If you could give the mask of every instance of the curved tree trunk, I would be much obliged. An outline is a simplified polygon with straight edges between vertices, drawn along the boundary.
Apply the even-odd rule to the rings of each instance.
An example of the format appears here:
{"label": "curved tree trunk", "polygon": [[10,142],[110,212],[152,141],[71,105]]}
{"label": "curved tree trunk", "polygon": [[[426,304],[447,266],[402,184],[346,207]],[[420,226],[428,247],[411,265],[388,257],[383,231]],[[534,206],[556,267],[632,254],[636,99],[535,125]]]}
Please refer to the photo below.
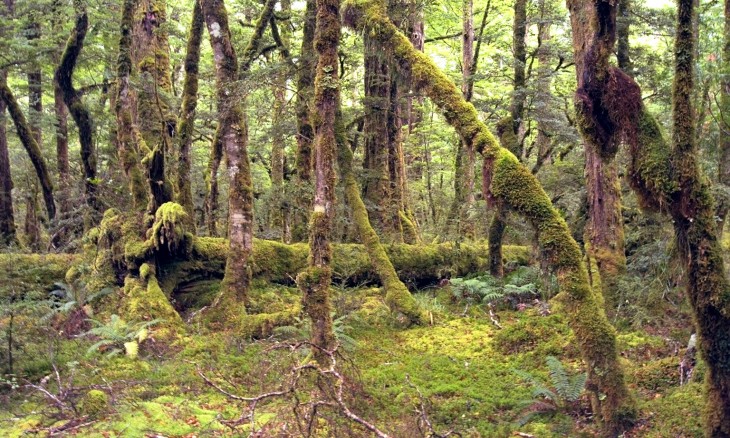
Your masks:
{"label": "curved tree trunk", "polygon": [[615,332],[608,321],[588,282],[588,275],[580,249],[572,237],[566,223],[552,204],[535,177],[512,153],[500,147],[487,127],[479,120],[474,106],[465,102],[456,87],[427,56],[415,50],[409,41],[387,18],[377,3],[346,3],[344,15],[347,24],[359,30],[376,35],[394,54],[401,66],[410,68],[414,76],[414,85],[423,90],[442,111],[446,119],[485,159],[487,168],[485,182],[489,189],[488,194],[525,217],[540,231],[539,240],[543,253],[556,271],[569,323],[575,334],[591,380],[597,392],[602,393],[601,415],[610,433],[629,418],[633,417],[635,408],[624,380],[623,372],[618,361]]}
{"label": "curved tree trunk", "polygon": [[78,57],[83,47],[84,41],[88,28],[88,16],[83,6],[77,13],[75,26],[69,38],[60,63],[55,73],[55,79],[61,89],[64,101],[79,130],[79,137],[84,178],[86,203],[94,211],[99,212],[102,208],[97,198],[96,191],[96,156],[94,148],[93,129],[93,122],[90,113],[83,102],[80,95],[73,86],[72,78]]}
{"label": "curved tree trunk", "polygon": [[331,351],[336,345],[331,314],[330,295],[329,291],[332,275],[332,249],[330,245],[333,217],[335,209],[335,186],[336,122],[340,91],[338,50],[341,27],[339,12],[340,0],[317,0],[316,28],[314,38],[314,44],[318,57],[315,81],[314,106],[317,116],[317,123],[315,127],[314,160],[315,185],[314,206],[310,222],[310,249],[309,266],[297,276],[297,283],[303,294],[303,308],[312,321],[311,341],[314,345],[313,356],[322,367],[330,365],[329,356],[321,350]]}

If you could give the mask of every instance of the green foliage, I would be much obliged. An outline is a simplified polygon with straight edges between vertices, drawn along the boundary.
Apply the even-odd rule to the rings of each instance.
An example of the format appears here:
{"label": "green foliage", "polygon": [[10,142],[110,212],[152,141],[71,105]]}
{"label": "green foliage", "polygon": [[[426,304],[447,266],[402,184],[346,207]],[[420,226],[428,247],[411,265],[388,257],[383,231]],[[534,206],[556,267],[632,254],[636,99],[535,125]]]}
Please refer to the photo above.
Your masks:
{"label": "green foliage", "polygon": [[97,299],[108,295],[114,292],[114,288],[105,288],[97,292],[93,292],[89,291],[83,282],[78,281],[70,284],[59,282],[54,283],[54,289],[50,293],[52,298],[51,305],[53,312],[48,316],[58,313],[66,314],[77,308],[83,309],[89,315],[91,310],[87,306]]}
{"label": "green foliage", "polygon": [[114,313],[106,323],[93,319],[88,319],[95,327],[87,331],[83,336],[101,338],[87,350],[87,356],[100,350],[107,352],[107,357],[111,357],[123,352],[129,357],[133,359],[138,356],[139,345],[149,337],[149,328],[161,322],[162,321],[158,319],[150,321],[128,323]]}
{"label": "green foliage", "polygon": [[[301,341],[309,340],[311,337],[311,320],[308,318],[295,317],[295,324],[277,327],[273,329],[273,333],[276,338],[284,340]],[[353,351],[357,345],[357,341],[348,334],[353,328],[347,323],[349,319],[354,318],[354,316],[348,315],[344,315],[337,317],[332,312],[334,335],[340,347],[346,351]],[[308,348],[301,351],[309,352]]]}
{"label": "green foliage", "polygon": [[545,382],[526,372],[519,370],[514,370],[515,374],[528,383],[533,389],[532,394],[533,400],[526,402],[530,405],[526,408],[526,412],[519,420],[520,424],[526,424],[534,415],[543,414],[553,414],[557,412],[574,413],[579,406],[579,402],[584,392],[588,374],[584,372],[573,375],[569,375],[563,363],[553,356],[547,356],[546,361],[550,383]]}
{"label": "green foliage", "polygon": [[455,278],[450,280],[452,299],[456,301],[463,301],[469,303],[502,304],[509,304],[515,306],[519,303],[536,298],[541,295],[537,285],[539,280],[536,276],[534,268],[524,267],[515,271],[503,280],[487,274],[469,278]]}

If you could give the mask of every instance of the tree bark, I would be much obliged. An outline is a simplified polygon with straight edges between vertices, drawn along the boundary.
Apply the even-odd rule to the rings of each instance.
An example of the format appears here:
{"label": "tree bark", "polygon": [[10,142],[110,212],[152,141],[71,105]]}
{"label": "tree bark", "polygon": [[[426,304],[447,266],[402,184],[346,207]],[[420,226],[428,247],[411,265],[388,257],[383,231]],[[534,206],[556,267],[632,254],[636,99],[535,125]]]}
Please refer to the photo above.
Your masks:
{"label": "tree bark", "polygon": [[364,3],[347,2],[343,15],[347,24],[354,28],[377,36],[385,47],[390,48],[400,65],[412,69],[415,87],[422,89],[442,111],[447,121],[484,157],[486,169],[484,181],[489,199],[496,199],[525,217],[540,231],[539,240],[543,253],[556,271],[562,298],[569,323],[574,332],[596,392],[602,395],[601,414],[607,424],[614,424],[632,416],[635,409],[627,388],[618,358],[615,332],[609,323],[588,282],[588,275],[580,249],[571,235],[566,223],[554,207],[534,176],[512,153],[500,147],[487,127],[478,119],[476,109],[464,100],[455,86],[428,57],[418,52],[387,18],[379,3]]}
{"label": "tree bark", "polygon": [[694,310],[700,338],[700,349],[708,366],[707,381],[707,400],[705,434],[712,437],[730,437],[730,357],[727,353],[727,347],[730,340],[730,286],[725,275],[722,251],[717,237],[713,201],[708,184],[701,175],[698,161],[692,98],[694,90],[694,77],[696,42],[693,27],[695,4],[693,0],[678,0],[677,27],[675,45],[675,74],[673,88],[673,144],[672,168],[677,179],[678,192],[674,194],[670,210],[677,238],[677,247],[687,266],[688,280],[688,294]]}
{"label": "tree bark", "polygon": [[46,209],[49,219],[55,218],[56,209],[51,178],[40,148],[33,135],[29,125],[16,99],[7,84],[5,76],[0,78],[0,97],[5,103],[12,119],[15,125],[17,134],[28,154],[38,177],[42,191]]}
{"label": "tree bark", "polygon": [[199,1],[195,0],[193,7],[193,15],[187,43],[186,54],[184,65],[185,75],[180,113],[178,120],[178,129],[176,141],[178,150],[177,189],[177,203],[183,206],[188,215],[189,229],[194,230],[194,208],[191,179],[191,151],[197,104],[198,90],[198,78],[201,43],[204,26],[204,22]]}
{"label": "tree bark", "polygon": [[[12,194],[13,184],[11,173],[11,165],[9,155],[6,127],[6,105],[4,100],[0,100],[0,246],[10,246],[18,243],[14,215]],[[5,76],[6,72],[0,72],[0,75]]]}
{"label": "tree bark", "polygon": [[[722,59],[723,65],[722,67],[725,73],[724,78],[721,82],[721,91],[720,102],[721,108],[719,120],[720,127],[719,150],[718,183],[727,190],[730,190],[730,73],[730,39],[730,0],[725,0],[724,5],[724,35]],[[722,238],[728,213],[730,209],[730,200],[725,197],[719,197],[718,202],[717,215],[719,219],[717,227],[720,239]]]}
{"label": "tree bark", "polygon": [[131,84],[134,71],[132,61],[132,33],[136,0],[124,0],[120,26],[119,53],[117,63],[117,83],[115,111],[117,123],[117,137],[118,155],[128,182],[134,211],[143,211],[147,206],[149,197],[145,182],[145,178],[140,162],[142,157],[149,153],[149,149],[143,140],[136,122],[136,94]]}
{"label": "tree bark", "polygon": [[571,14],[574,53],[578,86],[575,97],[578,127],[585,142],[585,171],[586,175],[589,219],[586,228],[588,246],[587,253],[596,263],[600,277],[601,290],[607,310],[611,315],[617,304],[619,278],[625,273],[626,263],[620,185],[617,168],[614,158],[621,140],[620,125],[606,116],[608,106],[614,103],[605,98],[609,92],[610,64],[609,59],[613,54],[616,37],[616,6],[602,0],[587,2],[578,2],[570,0],[568,4]]}
{"label": "tree bark", "polygon": [[251,275],[249,263],[253,242],[253,190],[247,153],[247,130],[245,114],[239,101],[241,97],[236,91],[235,86],[240,74],[235,51],[232,44],[226,9],[222,0],[201,0],[201,7],[209,33],[215,61],[219,121],[217,135],[225,153],[230,182],[229,195],[229,218],[228,222],[229,250],[224,277],[220,292],[214,307],[223,312],[226,319],[237,318],[245,309],[248,303],[248,292]]}
{"label": "tree bark", "polygon": [[292,240],[297,241],[305,240],[306,232],[306,223],[312,200],[311,191],[312,145],[314,137],[314,131],[310,117],[311,108],[314,89],[314,79],[317,57],[313,45],[316,22],[316,0],[307,0],[303,26],[302,43],[299,62],[297,66],[297,94],[296,98],[297,138],[296,166],[298,193],[295,212],[292,225]]}
{"label": "tree bark", "polygon": [[309,266],[297,276],[297,283],[303,294],[303,308],[312,321],[312,329],[311,340],[314,345],[313,354],[316,361],[323,367],[330,365],[329,356],[321,350],[332,351],[336,345],[331,314],[330,295],[329,291],[332,275],[332,249],[330,243],[335,205],[335,187],[336,121],[340,90],[338,49],[341,30],[339,11],[340,0],[317,0],[314,46],[318,56],[315,80],[314,105],[317,116],[315,127],[314,156],[315,190],[313,212],[310,221],[310,251]]}
{"label": "tree bark", "polygon": [[79,130],[79,137],[84,178],[86,204],[94,211],[100,212],[102,208],[96,194],[97,185],[96,176],[96,157],[93,137],[94,133],[92,116],[82,100],[80,95],[73,85],[72,78],[78,57],[83,47],[84,41],[88,28],[88,16],[83,6],[77,12],[75,25],[71,35],[68,40],[59,65],[55,73],[55,79],[61,89],[64,101]]}

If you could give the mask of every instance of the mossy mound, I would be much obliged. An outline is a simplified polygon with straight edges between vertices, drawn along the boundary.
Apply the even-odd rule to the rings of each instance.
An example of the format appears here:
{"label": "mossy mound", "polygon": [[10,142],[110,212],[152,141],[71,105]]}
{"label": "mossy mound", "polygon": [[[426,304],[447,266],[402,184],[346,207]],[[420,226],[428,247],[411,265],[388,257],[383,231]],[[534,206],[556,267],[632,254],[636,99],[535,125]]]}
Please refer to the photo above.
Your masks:
{"label": "mossy mound", "polygon": [[78,256],[70,254],[48,254],[44,255],[34,254],[0,254],[0,270],[3,274],[0,284],[0,298],[12,295],[19,297],[34,293],[46,293],[52,290],[55,282],[63,282],[67,271],[78,262]]}

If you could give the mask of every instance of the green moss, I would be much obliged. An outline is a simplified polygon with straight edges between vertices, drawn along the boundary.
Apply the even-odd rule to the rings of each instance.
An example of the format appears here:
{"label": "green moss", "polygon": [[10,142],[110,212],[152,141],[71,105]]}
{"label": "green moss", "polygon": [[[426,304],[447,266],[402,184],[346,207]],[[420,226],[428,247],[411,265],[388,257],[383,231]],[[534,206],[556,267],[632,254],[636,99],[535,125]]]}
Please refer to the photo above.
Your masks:
{"label": "green moss", "polygon": [[641,366],[634,370],[633,375],[630,379],[634,384],[643,389],[656,392],[663,392],[670,388],[679,386],[679,359],[676,357],[668,357],[653,361],[642,363]]}
{"label": "green moss", "polygon": [[665,396],[659,396],[648,402],[643,407],[643,411],[648,412],[650,416],[649,421],[649,426],[642,431],[642,436],[649,438],[661,438],[673,436],[690,437],[705,437],[702,426],[702,408],[704,404],[703,385],[699,383],[691,383],[670,391]]}
{"label": "green moss", "polygon": [[80,402],[79,409],[80,413],[94,419],[101,417],[109,408],[109,397],[105,392],[95,389],[87,392]]}
{"label": "green moss", "polygon": [[493,340],[495,350],[506,355],[520,353],[534,352],[535,356],[541,358],[549,355],[562,356],[568,353],[577,354],[575,347],[575,339],[566,324],[563,316],[555,314],[543,317],[530,312],[526,314],[520,314],[516,322],[503,323],[504,329],[496,333]]}
{"label": "green moss", "polygon": [[[79,256],[70,254],[0,254],[0,270],[3,274],[0,283],[0,299],[9,295],[22,296],[29,294],[45,293],[51,291],[55,282],[63,282],[67,273],[79,262]],[[71,277],[78,277],[78,270]]]}
{"label": "green moss", "polygon": [[186,228],[187,222],[187,213],[182,205],[172,202],[168,202],[161,205],[155,213],[155,219],[151,228],[148,232],[148,240],[158,251],[164,248],[171,254],[181,253],[185,254],[190,249],[191,239]]}

